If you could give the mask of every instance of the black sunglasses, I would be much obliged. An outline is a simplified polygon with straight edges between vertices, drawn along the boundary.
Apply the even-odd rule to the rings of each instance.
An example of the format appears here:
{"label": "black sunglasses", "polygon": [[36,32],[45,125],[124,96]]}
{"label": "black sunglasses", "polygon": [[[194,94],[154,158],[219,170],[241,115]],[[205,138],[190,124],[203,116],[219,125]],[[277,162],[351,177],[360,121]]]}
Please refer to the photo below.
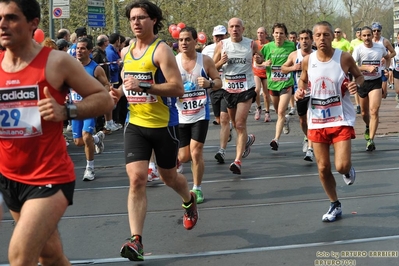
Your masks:
{"label": "black sunglasses", "polygon": [[380,32],[382,31],[378,29],[374,29],[376,30],[373,30],[373,32]]}
{"label": "black sunglasses", "polygon": [[341,33],[341,31],[334,31],[334,33]]}

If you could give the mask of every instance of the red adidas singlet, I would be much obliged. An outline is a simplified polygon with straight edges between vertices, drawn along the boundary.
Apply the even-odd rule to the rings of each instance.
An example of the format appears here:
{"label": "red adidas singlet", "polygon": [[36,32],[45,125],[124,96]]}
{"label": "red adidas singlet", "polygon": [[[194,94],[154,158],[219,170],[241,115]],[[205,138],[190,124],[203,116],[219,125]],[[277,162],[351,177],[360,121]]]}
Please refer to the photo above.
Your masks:
{"label": "red adidas singlet", "polygon": [[43,88],[47,86],[51,94],[59,104],[63,104],[67,91],[61,92],[51,87],[47,81],[45,75],[46,64],[52,48],[44,47],[27,67],[20,71],[13,73],[6,72],[2,69],[1,64],[4,58],[4,53],[0,55],[0,173],[12,180],[31,185],[60,184],[75,181],[74,166],[67,152],[64,138],[62,133],[63,127],[63,122],[50,122],[43,120],[40,116],[37,104],[39,100],[44,98]]}

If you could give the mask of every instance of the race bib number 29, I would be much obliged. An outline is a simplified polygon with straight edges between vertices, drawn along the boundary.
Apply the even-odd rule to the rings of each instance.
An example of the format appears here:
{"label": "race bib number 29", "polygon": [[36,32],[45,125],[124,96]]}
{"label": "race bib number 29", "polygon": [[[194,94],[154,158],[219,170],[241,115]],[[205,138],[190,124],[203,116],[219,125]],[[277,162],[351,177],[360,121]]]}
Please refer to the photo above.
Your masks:
{"label": "race bib number 29", "polygon": [[30,86],[9,88],[5,89],[0,88],[0,138],[25,138],[37,136],[42,134],[42,129],[40,113],[37,105],[39,100],[39,89],[37,85]]}

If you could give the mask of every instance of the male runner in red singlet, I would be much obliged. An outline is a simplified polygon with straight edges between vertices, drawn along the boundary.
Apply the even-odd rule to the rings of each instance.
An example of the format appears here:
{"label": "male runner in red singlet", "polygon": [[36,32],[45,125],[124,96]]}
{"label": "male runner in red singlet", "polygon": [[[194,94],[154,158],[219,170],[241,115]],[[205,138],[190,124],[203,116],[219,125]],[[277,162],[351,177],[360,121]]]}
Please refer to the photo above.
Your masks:
{"label": "male runner in red singlet", "polygon": [[[2,123],[0,127],[0,190],[13,218],[16,222],[8,250],[8,258],[11,265],[54,265],[71,265],[63,253],[57,225],[68,205],[72,204],[75,181],[74,166],[67,152],[62,130],[64,120],[74,118],[81,119],[100,115],[112,109],[114,104],[110,96],[100,83],[86,73],[80,63],[66,53],[38,45],[31,39],[40,22],[40,4],[34,0],[0,0],[0,44],[7,49],[0,57],[0,119]],[[69,106],[63,105],[69,87],[73,88],[85,98],[75,105]]]}

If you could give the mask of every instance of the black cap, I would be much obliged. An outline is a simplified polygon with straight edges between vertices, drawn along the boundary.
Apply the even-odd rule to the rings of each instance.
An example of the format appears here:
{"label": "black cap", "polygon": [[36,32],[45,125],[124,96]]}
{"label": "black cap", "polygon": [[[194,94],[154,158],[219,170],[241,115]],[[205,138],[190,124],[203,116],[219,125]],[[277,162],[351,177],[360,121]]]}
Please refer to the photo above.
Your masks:
{"label": "black cap", "polygon": [[69,43],[64,39],[60,39],[56,41],[56,44],[59,50],[63,50],[65,47],[69,47]]}
{"label": "black cap", "polygon": [[356,32],[361,31],[361,28],[359,27],[355,29]]}
{"label": "black cap", "polygon": [[77,35],[77,37],[81,37],[85,35],[87,36],[87,32],[85,27],[80,27],[76,29],[75,32]]}

